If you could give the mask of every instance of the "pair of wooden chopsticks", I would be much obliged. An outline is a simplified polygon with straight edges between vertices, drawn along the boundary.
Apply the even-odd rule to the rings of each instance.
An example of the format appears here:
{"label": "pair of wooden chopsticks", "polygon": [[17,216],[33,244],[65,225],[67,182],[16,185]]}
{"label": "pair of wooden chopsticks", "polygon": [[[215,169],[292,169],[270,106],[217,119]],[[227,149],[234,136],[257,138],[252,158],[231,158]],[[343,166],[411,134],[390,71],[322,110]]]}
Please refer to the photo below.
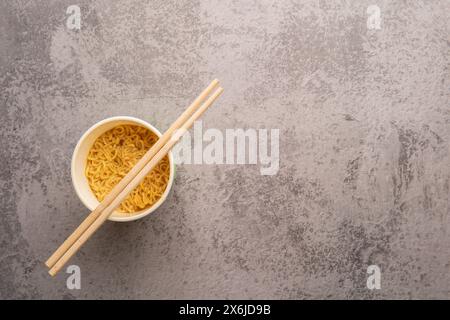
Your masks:
{"label": "pair of wooden chopsticks", "polygon": [[98,206],[88,216],[54,253],[45,263],[49,269],[49,273],[53,277],[103,223],[122,202],[133,189],[135,189],[157,164],[171,149],[179,140],[182,136],[192,125],[212,104],[219,96],[223,92],[223,88],[220,87],[211,94],[212,91],[218,86],[219,82],[216,78],[194,101],[185,111],[169,128],[164,134],[137,163],[129,172],[112,190]]}

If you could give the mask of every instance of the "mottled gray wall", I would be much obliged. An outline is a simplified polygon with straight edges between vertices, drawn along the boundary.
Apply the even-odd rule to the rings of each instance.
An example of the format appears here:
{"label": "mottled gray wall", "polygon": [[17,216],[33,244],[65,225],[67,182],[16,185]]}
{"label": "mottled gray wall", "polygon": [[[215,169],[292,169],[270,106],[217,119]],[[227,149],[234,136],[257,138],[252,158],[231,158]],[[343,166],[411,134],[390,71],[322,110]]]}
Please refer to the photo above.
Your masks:
{"label": "mottled gray wall", "polygon": [[[450,152],[450,38],[450,1],[260,1],[55,1],[11,1],[0,1],[1,204],[0,225],[0,298],[449,298],[450,294]],[[226,92],[203,119],[205,128],[280,128],[281,168],[276,176],[260,176],[258,166],[246,165],[198,166],[180,165],[174,188],[167,202],[151,216],[136,222],[123,224],[108,222],[71,261],[82,268],[82,290],[67,290],[65,272],[52,279],[42,263],[88,213],[73,191],[70,176],[70,159],[74,146],[83,132],[98,120],[115,115],[137,116],[164,130],[211,79],[219,77]],[[65,28],[67,6],[79,3],[83,15],[80,32]],[[382,269],[382,290],[371,291],[366,288],[366,268],[375,263]],[[372,4],[381,7],[381,30],[368,30],[366,8]]]}

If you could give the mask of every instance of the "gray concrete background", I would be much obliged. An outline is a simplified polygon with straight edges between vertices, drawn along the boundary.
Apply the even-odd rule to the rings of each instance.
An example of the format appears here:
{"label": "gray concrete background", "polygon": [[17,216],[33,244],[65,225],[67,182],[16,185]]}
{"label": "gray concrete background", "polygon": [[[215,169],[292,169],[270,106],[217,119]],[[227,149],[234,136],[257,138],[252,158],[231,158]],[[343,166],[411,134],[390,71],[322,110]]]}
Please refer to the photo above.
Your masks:
{"label": "gray concrete background", "polygon": [[[251,298],[450,298],[450,199],[450,100],[449,42],[450,1],[185,1],[0,1],[0,71],[1,133],[0,298]],[[81,266],[82,290],[67,290],[65,272],[52,279],[42,263],[88,213],[72,190],[69,161],[75,144],[84,131],[100,119],[116,115],[131,115],[147,120],[163,131],[210,80],[218,77],[227,91],[203,119],[205,128],[280,128],[281,169],[276,176],[260,176],[258,166],[180,166],[173,191],[165,204],[156,212],[142,221],[124,224],[107,222],[70,263]],[[66,8],[74,3],[82,9],[82,26],[80,32],[66,29]],[[373,263],[382,269],[382,290],[371,291],[366,288],[366,268]],[[381,8],[381,30],[367,30],[367,6],[375,4]]]}

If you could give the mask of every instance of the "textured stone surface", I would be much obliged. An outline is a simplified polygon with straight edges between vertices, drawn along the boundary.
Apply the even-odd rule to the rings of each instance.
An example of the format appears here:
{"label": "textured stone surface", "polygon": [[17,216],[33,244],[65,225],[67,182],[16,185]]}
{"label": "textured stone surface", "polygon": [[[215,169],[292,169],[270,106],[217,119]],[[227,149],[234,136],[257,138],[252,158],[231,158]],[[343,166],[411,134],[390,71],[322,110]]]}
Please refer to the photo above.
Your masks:
{"label": "textured stone surface", "polygon": [[[156,1],[78,1],[82,12],[81,31],[68,30],[65,25],[66,9],[73,1],[1,1],[0,2],[1,207],[0,224],[0,298],[443,298],[450,297],[450,90],[450,1]],[[226,92],[203,119],[205,128],[280,128],[281,169],[276,176],[260,176],[258,167],[249,165],[180,165],[174,188],[167,202],[150,217],[127,224],[108,222],[86,245],[71,262],[82,267],[82,290],[67,290],[65,272],[51,280],[43,263],[88,212],[75,195],[70,180],[70,158],[75,144],[84,131],[100,119],[116,115],[132,115],[146,120],[164,130],[199,92],[214,77],[220,78]],[[371,291],[366,288],[367,265],[378,264],[382,271],[382,290]],[[366,8],[373,4],[381,7],[381,30],[368,30]]]}

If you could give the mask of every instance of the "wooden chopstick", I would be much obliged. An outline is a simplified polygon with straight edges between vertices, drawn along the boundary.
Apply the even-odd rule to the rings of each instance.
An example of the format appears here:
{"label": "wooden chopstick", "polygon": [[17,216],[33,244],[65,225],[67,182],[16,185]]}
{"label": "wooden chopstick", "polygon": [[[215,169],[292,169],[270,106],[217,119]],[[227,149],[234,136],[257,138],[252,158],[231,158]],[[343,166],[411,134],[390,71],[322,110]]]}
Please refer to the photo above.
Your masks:
{"label": "wooden chopstick", "polygon": [[153,168],[171,149],[179,140],[184,132],[186,132],[192,125],[194,121],[198,119],[219,96],[223,92],[223,88],[218,88],[198,110],[183,124],[179,130],[175,131],[171,138],[145,166],[138,174],[112,202],[109,206],[102,211],[100,215],[74,243],[55,264],[49,271],[50,275],[54,276],[65,264],[96,231],[116,208],[118,207],[131,191],[133,191]]}
{"label": "wooden chopstick", "polygon": [[64,254],[87,229],[99,216],[102,211],[110,205],[117,196],[138,174],[144,167],[170,139],[175,131],[179,129],[194,113],[201,105],[201,104],[217,85],[219,82],[216,78],[208,86],[192,103],[182,114],[169,128],[164,134],[146,153],[129,172],[111,191],[97,207],[88,216],[51,256],[45,263],[47,267],[52,268],[56,263]]}
{"label": "wooden chopstick", "polygon": [[128,195],[132,191],[136,188],[145,177],[170,150],[178,142],[181,137],[192,125],[212,104],[220,95],[223,91],[223,88],[218,88],[184,124],[178,130],[174,131],[170,139],[143,168],[136,176],[117,196],[108,207],[105,208],[98,217],[80,236],[68,249],[49,271],[50,275],[54,276],[65,264],[93,234],[103,223],[109,216],[122,202]]}

